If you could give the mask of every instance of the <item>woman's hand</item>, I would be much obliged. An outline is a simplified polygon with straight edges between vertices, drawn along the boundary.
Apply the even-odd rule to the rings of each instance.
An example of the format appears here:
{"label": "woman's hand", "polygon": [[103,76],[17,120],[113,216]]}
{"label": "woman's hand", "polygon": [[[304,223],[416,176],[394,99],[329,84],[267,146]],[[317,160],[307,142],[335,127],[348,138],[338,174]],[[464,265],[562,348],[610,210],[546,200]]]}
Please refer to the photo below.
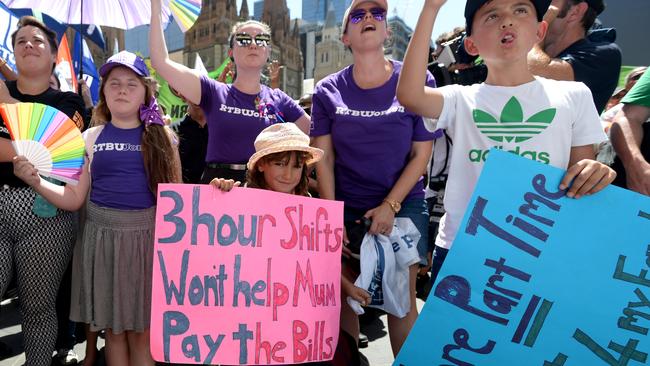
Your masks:
{"label": "woman's hand", "polygon": [[391,208],[387,203],[383,202],[379,206],[366,212],[363,216],[373,221],[368,232],[373,235],[377,235],[380,234],[384,235],[389,236],[392,231],[393,226],[395,217],[395,214]]}
{"label": "woman's hand", "polygon": [[40,177],[36,168],[23,156],[17,156],[13,158],[14,171],[14,175],[16,176],[32,187],[36,186],[40,184]]}
{"label": "woman's hand", "polygon": [[222,191],[226,192],[230,191],[233,187],[239,187],[241,183],[241,182],[230,179],[219,178],[215,178],[209,183],[214,187]]}

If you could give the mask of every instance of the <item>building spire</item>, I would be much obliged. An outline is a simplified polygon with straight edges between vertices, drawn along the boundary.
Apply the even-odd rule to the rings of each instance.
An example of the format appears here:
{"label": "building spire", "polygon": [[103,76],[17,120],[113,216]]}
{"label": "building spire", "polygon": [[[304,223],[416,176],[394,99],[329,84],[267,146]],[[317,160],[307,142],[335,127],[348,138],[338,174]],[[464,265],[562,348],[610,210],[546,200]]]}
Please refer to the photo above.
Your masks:
{"label": "building spire", "polygon": [[247,3],[249,2],[246,0],[242,0],[242,3],[241,8],[239,14],[239,19],[243,21],[245,21],[249,19],[250,18],[248,6]]}
{"label": "building spire", "polygon": [[334,9],[334,5],[332,0],[329,0],[328,2],[326,19],[325,22],[324,29],[337,27],[335,10]]}

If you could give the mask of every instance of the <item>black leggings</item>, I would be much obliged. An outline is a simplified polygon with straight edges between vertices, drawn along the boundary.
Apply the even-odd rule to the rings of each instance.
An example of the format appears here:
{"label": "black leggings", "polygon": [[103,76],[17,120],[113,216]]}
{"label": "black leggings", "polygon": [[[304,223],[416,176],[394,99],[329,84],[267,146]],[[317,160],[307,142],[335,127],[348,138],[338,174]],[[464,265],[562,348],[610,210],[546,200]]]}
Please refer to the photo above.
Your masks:
{"label": "black leggings", "polygon": [[23,319],[22,326],[25,342],[26,366],[49,366],[57,335],[57,318],[55,308],[55,302],[61,279],[72,255],[72,250],[75,238],[75,213],[58,210],[58,214],[51,218],[42,218],[32,214],[32,209],[35,193],[31,188],[0,188],[0,294],[4,294],[14,271],[16,271],[20,310]]}

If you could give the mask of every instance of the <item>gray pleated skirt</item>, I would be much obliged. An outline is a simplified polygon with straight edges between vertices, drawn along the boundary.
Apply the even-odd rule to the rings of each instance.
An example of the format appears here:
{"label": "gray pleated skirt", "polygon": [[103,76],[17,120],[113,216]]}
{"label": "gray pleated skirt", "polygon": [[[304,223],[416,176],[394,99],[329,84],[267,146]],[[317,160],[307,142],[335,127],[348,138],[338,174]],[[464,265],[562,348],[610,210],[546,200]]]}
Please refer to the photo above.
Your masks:
{"label": "gray pleated skirt", "polygon": [[75,247],[73,258],[72,290],[70,320],[89,324],[92,331],[110,329],[116,334],[126,331],[142,332],[150,327],[151,287],[155,218],[155,207],[142,210],[123,210],[99,207],[88,200],[85,223],[80,241]]}

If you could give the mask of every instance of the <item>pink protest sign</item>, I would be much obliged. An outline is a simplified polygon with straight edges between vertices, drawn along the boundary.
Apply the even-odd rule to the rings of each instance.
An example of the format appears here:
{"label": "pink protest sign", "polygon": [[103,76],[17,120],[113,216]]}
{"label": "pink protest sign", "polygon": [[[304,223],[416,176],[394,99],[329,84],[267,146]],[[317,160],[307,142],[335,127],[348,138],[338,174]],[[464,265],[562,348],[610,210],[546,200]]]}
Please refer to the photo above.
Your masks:
{"label": "pink protest sign", "polygon": [[322,200],[255,189],[235,188],[230,192],[222,192],[207,185],[188,185],[167,184],[159,186],[152,286],[151,351],[155,360],[163,362],[207,364],[284,364],[309,362],[332,359],[338,340],[340,301],[340,261],[343,230],[343,203],[334,201]]}

